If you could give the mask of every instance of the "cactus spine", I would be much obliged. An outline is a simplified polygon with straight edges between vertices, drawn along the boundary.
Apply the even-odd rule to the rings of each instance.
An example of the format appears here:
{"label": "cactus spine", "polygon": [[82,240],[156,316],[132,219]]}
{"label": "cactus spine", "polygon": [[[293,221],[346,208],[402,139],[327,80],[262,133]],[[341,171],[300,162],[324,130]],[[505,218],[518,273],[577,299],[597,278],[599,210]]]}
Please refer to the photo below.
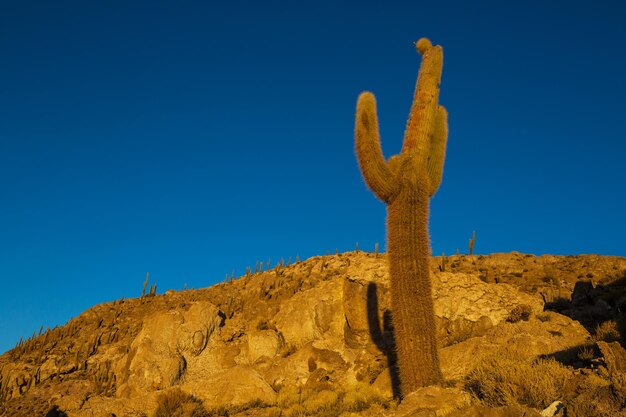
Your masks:
{"label": "cactus spine", "polygon": [[392,307],[401,389],[404,396],[423,386],[439,383],[442,379],[437,351],[436,328],[429,271],[430,248],[428,230],[429,198],[433,196],[441,182],[447,137],[447,112],[438,102],[443,59],[442,46],[433,46],[428,39],[422,38],[415,45],[422,58],[409,119],[406,128],[401,153],[385,161],[380,144],[375,99],[372,93],[364,92],[358,97],[355,128],[355,144],[358,161],[365,182],[377,197],[387,204],[387,247],[390,266]]}

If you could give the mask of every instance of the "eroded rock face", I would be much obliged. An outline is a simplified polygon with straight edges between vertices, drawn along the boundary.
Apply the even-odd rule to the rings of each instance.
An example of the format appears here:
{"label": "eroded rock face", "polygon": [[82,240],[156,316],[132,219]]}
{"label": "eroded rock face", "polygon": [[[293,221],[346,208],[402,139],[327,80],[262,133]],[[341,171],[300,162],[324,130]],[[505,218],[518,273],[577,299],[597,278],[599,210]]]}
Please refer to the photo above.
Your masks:
{"label": "eroded rock face", "polygon": [[286,344],[300,347],[310,342],[314,342],[321,347],[327,347],[331,346],[339,350],[343,344],[343,338],[344,322],[342,284],[340,280],[326,281],[311,289],[298,293],[283,303],[273,320],[277,329],[283,336]]}
{"label": "eroded rock face", "polygon": [[33,377],[26,368],[17,364],[8,364],[3,367],[0,376],[0,381],[3,382],[2,387],[3,393],[2,391],[3,396],[9,399],[17,397],[26,391]]}
{"label": "eroded rock face", "polygon": [[184,383],[181,386],[184,391],[191,393],[204,401],[205,406],[210,407],[217,407],[223,405],[235,406],[245,404],[257,399],[267,404],[273,403],[276,397],[276,393],[272,388],[261,376],[255,369],[247,366],[237,366],[212,375],[202,380],[196,379],[192,381]]}
{"label": "eroded rock face", "polygon": [[487,318],[494,326],[505,320],[516,306],[527,305],[536,313],[543,311],[543,302],[540,297],[528,295],[507,284],[488,284],[482,281],[474,274],[454,273],[445,272],[433,275],[433,293],[435,312],[436,316],[453,321],[460,319],[476,322]]}
{"label": "eroded rock face", "polygon": [[263,330],[259,331],[253,331],[248,334],[248,355],[251,362],[254,363],[259,359],[264,357],[269,358],[273,358],[279,351],[281,343],[275,330]]}
{"label": "eroded rock face", "polygon": [[129,355],[125,360],[128,365],[128,380],[119,387],[118,393],[125,396],[131,396],[141,392],[152,391],[167,388],[179,382],[187,369],[188,361],[202,353],[216,329],[224,321],[218,309],[209,302],[198,302],[193,304],[189,310],[185,311],[176,310],[156,313],[148,317],[144,321],[142,329],[132,343]]}
{"label": "eroded rock face", "polygon": [[522,292],[508,284],[488,284],[479,279],[477,275],[471,274],[442,272],[433,275],[433,290],[434,306],[438,329],[438,339],[443,347],[473,337],[483,335],[489,329],[505,321],[517,306],[526,306],[535,314],[543,311],[543,300],[538,296],[532,296]]}
{"label": "eroded rock face", "polygon": [[[388,298],[383,296],[383,291],[388,287],[379,285],[377,281],[382,281],[382,275],[367,278],[358,276],[349,276],[344,279],[343,286],[343,306],[345,318],[344,329],[344,336],[346,345],[351,348],[364,348],[372,342],[379,344],[383,342],[382,317],[384,312],[381,306],[381,301],[386,307],[389,303]],[[379,299],[384,297],[384,301]]]}
{"label": "eroded rock face", "polygon": [[504,323],[487,331],[485,335],[467,340],[441,349],[440,354],[441,368],[445,379],[454,380],[461,380],[481,360],[485,357],[501,350],[503,346],[523,346],[523,354],[530,358],[545,355],[555,355],[585,343],[589,336],[585,328],[578,322],[556,313],[546,312],[543,321],[535,319],[526,322],[510,323]]}

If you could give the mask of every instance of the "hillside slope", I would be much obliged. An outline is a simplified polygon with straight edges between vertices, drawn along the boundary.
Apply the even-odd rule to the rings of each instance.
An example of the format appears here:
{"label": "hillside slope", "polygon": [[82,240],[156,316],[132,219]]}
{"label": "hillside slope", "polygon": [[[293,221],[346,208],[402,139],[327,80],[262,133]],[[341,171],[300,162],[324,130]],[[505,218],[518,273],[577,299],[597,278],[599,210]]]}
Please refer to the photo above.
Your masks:
{"label": "hillside slope", "polygon": [[[203,289],[178,291],[96,305],[64,325],[28,339],[0,357],[0,416],[29,416],[48,415],[89,416],[152,416],[166,394],[178,395],[180,391],[193,395],[211,415],[251,416],[330,415],[408,415],[426,407],[435,415],[489,415],[506,409],[509,415],[532,406],[539,411],[555,400],[563,400],[571,415],[602,415],[594,408],[587,414],[580,404],[594,404],[590,399],[581,399],[582,385],[612,392],[610,413],[622,407],[626,392],[620,394],[618,380],[626,369],[626,358],[622,365],[619,326],[626,303],[626,258],[591,255],[571,256],[535,256],[516,253],[432,258],[433,287],[445,388],[428,388],[398,404],[399,391],[395,362],[392,320],[389,303],[388,274],[385,255],[355,252],[314,258],[291,265],[282,265]],[[514,356],[520,361],[536,364],[536,358],[555,358],[568,379],[551,398],[538,399],[512,395],[502,401],[490,399],[483,379],[476,381],[476,369],[506,349],[518,346]],[[602,323],[615,328],[612,339],[603,340],[596,333]],[[582,348],[590,350],[586,358],[579,355]],[[429,395],[429,401],[420,400],[420,395]]]}

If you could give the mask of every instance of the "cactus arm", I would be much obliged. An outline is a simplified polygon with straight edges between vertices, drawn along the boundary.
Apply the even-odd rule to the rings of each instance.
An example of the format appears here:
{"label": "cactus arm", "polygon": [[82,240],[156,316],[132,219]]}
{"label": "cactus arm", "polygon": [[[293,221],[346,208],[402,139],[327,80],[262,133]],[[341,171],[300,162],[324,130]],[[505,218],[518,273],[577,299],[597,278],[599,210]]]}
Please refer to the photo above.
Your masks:
{"label": "cactus arm", "polygon": [[368,92],[364,92],[359,97],[357,103],[355,130],[355,145],[358,162],[363,176],[367,185],[374,193],[378,198],[388,203],[395,191],[395,187],[392,174],[383,156],[380,141],[376,109],[376,103],[374,95]]}
{"label": "cactus arm", "polygon": [[439,46],[432,46],[429,41],[424,38],[417,43],[418,50],[422,56],[422,63],[419,71],[411,109],[405,132],[405,137],[401,153],[415,155],[419,164],[426,163],[428,156],[433,125],[437,107],[443,62],[443,49]]}
{"label": "cactus arm", "polygon": [[429,195],[432,197],[436,192],[441,182],[445,157],[448,130],[448,126],[447,122],[448,116],[446,109],[442,106],[438,106],[435,118],[434,131],[431,142],[428,160],[428,172],[430,180],[430,190]]}

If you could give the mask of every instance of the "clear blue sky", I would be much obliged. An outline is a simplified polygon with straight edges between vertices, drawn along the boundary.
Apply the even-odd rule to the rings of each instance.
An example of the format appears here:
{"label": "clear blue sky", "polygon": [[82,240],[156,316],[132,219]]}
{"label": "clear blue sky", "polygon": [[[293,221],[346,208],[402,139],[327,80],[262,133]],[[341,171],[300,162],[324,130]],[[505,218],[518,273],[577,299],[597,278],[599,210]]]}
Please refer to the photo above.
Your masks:
{"label": "clear blue sky", "polygon": [[356,241],[366,251],[385,241],[385,208],[363,185],[353,152],[354,109],[358,93],[368,89],[377,95],[383,148],[387,156],[399,151],[419,64],[412,42],[425,35],[445,49],[441,101],[449,110],[450,135],[443,182],[432,203],[431,230],[433,253],[465,251],[473,229],[477,231],[476,253],[519,251],[529,253],[626,255],[626,139],[626,12],[623,2],[556,1],[492,2],[440,1],[418,2],[323,1],[245,2],[176,1],[46,2],[3,0],[0,11],[0,353],[40,327],[60,325],[96,303],[140,295],[145,272],[162,290],[209,286],[258,262],[353,250]]}

